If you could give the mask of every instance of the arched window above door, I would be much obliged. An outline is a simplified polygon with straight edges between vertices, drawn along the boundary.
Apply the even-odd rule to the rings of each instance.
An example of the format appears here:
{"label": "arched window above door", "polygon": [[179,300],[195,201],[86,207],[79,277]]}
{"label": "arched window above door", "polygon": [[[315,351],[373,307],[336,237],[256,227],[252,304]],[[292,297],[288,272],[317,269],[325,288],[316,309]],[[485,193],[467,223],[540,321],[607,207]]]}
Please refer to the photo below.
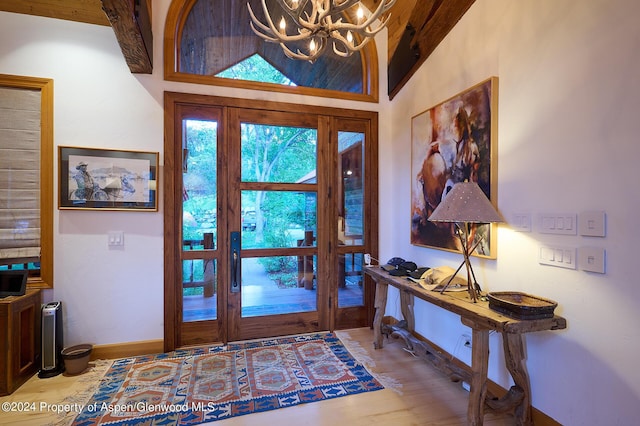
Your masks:
{"label": "arched window above door", "polygon": [[[378,75],[376,47],[372,40],[364,49],[346,58],[335,55],[330,49],[314,63],[291,59],[285,56],[279,45],[266,42],[254,34],[249,24],[250,18],[246,2],[234,0],[173,0],[168,12],[165,30],[164,67],[166,80],[293,93],[299,94],[374,102],[378,101]],[[256,68],[255,77],[238,77],[238,73],[227,72],[239,66],[249,69],[257,64],[262,64],[281,75],[284,84],[265,77],[262,68]],[[263,20],[261,0],[249,0],[257,17]],[[275,1],[267,0],[268,7],[278,7]]]}

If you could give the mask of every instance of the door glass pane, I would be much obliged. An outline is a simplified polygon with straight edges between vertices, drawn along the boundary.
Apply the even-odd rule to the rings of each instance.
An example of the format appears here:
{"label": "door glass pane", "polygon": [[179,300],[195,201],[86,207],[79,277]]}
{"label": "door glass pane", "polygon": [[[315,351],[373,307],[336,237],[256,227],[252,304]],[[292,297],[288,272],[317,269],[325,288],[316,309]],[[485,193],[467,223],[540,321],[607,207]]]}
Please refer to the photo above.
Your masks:
{"label": "door glass pane", "polygon": [[195,260],[183,260],[183,322],[217,319],[217,261],[210,259],[197,259]]}
{"label": "door glass pane", "polygon": [[217,121],[185,119],[182,123],[183,128],[182,189],[182,251],[202,251],[202,258],[182,260],[183,322],[217,319],[217,263],[206,251],[216,250],[217,244]]}
{"label": "door glass pane", "polygon": [[242,248],[284,248],[306,246],[316,246],[315,242],[317,215],[317,196],[316,192],[272,191],[242,191]]}
{"label": "door glass pane", "polygon": [[183,226],[182,233],[184,241],[205,241],[205,234],[212,239],[207,249],[215,249],[217,245],[217,220],[216,216],[217,206],[217,122],[209,121],[188,119],[183,121],[183,135],[184,133],[182,166],[183,176]]}
{"label": "door glass pane", "polygon": [[316,268],[316,256],[279,256],[277,257],[249,258],[242,258],[242,291],[242,317],[250,317],[316,311],[317,309],[315,272]]}
{"label": "door glass pane", "polygon": [[242,182],[248,182],[312,183],[316,183],[316,160],[317,130],[315,129],[242,123],[241,127],[242,147],[241,157],[242,165]]}
{"label": "door glass pane", "polygon": [[339,256],[338,302],[338,306],[341,308],[355,306],[364,306],[363,291],[363,269],[364,255],[361,253],[347,253]]}
{"label": "door glass pane", "polygon": [[338,221],[338,241],[344,245],[364,245],[364,219],[363,215],[364,203],[363,191],[364,185],[364,170],[363,166],[364,134],[351,132],[339,132],[339,170],[342,184],[340,188],[340,207]]}

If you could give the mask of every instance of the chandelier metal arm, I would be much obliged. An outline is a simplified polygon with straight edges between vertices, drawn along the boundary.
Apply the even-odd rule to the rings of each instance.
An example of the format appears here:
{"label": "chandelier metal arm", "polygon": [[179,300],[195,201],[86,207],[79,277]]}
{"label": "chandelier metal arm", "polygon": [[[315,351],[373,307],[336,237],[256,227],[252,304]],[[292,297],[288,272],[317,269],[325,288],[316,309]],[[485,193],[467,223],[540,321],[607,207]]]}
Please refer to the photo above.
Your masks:
{"label": "chandelier metal arm", "polygon": [[339,20],[334,24],[328,24],[327,28],[332,37],[334,33],[342,34],[342,32],[351,31],[352,33],[356,33],[364,37],[370,38],[375,36],[377,34],[384,28],[388,21],[389,17],[386,17],[377,27],[372,29],[366,22],[361,25],[359,25],[348,23],[343,23]]}
{"label": "chandelier metal arm", "polygon": [[334,29],[339,29],[356,32],[360,34],[365,35],[369,37],[373,37],[385,27],[389,20],[390,15],[384,19],[380,21],[376,28],[371,28],[372,24],[374,24],[379,17],[382,13],[381,9],[382,3],[377,11],[373,14],[364,22],[360,24],[342,23],[342,19],[340,19],[334,24],[336,28]]}
{"label": "chandelier metal arm", "polygon": [[292,18],[296,21],[300,15],[301,11],[304,10],[309,0],[301,0],[299,3],[297,8],[293,8],[289,5],[287,1],[281,0],[277,0],[277,2],[283,9]]}
{"label": "chandelier metal arm", "polygon": [[[305,13],[308,19],[302,19],[299,14],[289,14],[296,22],[305,28],[312,30],[318,27],[319,23],[324,23],[328,33],[337,30],[352,31],[368,37],[373,37],[385,26],[389,20],[390,16],[380,21],[379,25],[374,29],[369,29],[380,17],[384,13],[388,11],[395,2],[395,0],[386,0],[380,3],[378,7],[364,22],[357,24],[343,22],[342,18],[338,18],[334,23],[332,16],[336,15],[358,3],[360,0],[345,0],[341,3],[336,2],[335,4],[330,5],[331,0],[322,0],[323,4],[322,13],[317,10],[316,3],[314,2],[311,16]],[[278,0],[279,4],[284,2],[287,11],[291,10],[284,0]],[[297,8],[301,11],[303,4],[307,4],[307,0]]]}
{"label": "chandelier metal arm", "polygon": [[[374,12],[370,14],[368,18],[362,23],[357,24],[353,24],[347,23],[341,24],[344,28],[355,27],[361,30],[365,30],[373,24],[373,23],[379,19],[381,15],[385,13],[392,7],[396,0],[383,0]],[[376,29],[370,33],[374,35],[378,33],[387,23],[390,17],[390,15],[385,18],[386,19],[380,21],[380,23]]]}
{"label": "chandelier metal arm", "polygon": [[249,12],[251,19],[250,25],[254,33],[265,40],[282,44],[287,42],[303,40],[307,39],[310,35],[310,30],[299,28],[298,30],[299,34],[294,36],[282,35],[275,26],[268,12],[268,10],[264,0],[262,0],[264,10],[268,26],[264,24],[256,17],[249,4],[248,5]]}
{"label": "chandelier metal arm", "polygon": [[[361,42],[357,44],[353,42],[349,42],[345,37],[340,34],[334,34],[331,36],[334,40],[333,45],[333,50],[335,54],[342,57],[346,57],[350,56],[354,52],[359,51],[369,42],[370,38],[363,38]],[[344,47],[340,50],[339,46]]]}
{"label": "chandelier metal arm", "polygon": [[[345,0],[345,2],[341,3],[339,8],[336,8],[331,5],[331,0],[312,0],[311,6],[312,6],[311,14],[305,11],[306,6],[310,0],[302,0],[296,8],[291,7],[287,0],[276,0],[280,6],[291,18],[299,26],[307,29],[312,32],[317,31],[318,24],[326,20],[331,18],[331,14],[344,9],[344,3],[352,2],[355,0]],[[263,0],[263,9],[268,20],[270,19],[268,10]],[[305,18],[302,17],[303,11]]]}
{"label": "chandelier metal arm", "polygon": [[290,58],[295,59],[301,60],[308,61],[312,63],[322,54],[326,47],[326,43],[321,42],[320,46],[314,53],[306,54],[298,50],[294,52],[290,49],[283,43],[279,43],[285,55]]}
{"label": "chandelier metal arm", "polygon": [[[361,50],[368,42],[372,38],[384,28],[389,20],[390,16],[380,19],[381,15],[386,12],[392,7],[396,0],[383,0],[374,12],[370,14],[364,22],[355,24],[351,23],[345,23],[341,17],[334,21],[334,17],[360,2],[356,0],[300,0],[295,8],[291,7],[287,0],[276,0],[280,6],[298,26],[297,30],[298,34],[288,35],[284,28],[279,29],[274,23],[266,4],[266,0],[261,0],[266,21],[266,25],[256,18],[249,3],[247,3],[251,19],[251,28],[255,34],[267,41],[280,44],[286,56],[296,59],[307,60],[312,62],[325,50],[327,43],[327,38],[333,38],[333,50],[336,55],[343,57],[349,56],[354,52]],[[295,53],[285,44],[307,39],[313,40],[317,47],[310,50],[309,54],[302,53],[299,49]],[[311,13],[303,11],[310,1],[311,1]],[[360,43],[353,38],[355,33],[360,37]],[[379,25],[372,27],[377,20]]]}

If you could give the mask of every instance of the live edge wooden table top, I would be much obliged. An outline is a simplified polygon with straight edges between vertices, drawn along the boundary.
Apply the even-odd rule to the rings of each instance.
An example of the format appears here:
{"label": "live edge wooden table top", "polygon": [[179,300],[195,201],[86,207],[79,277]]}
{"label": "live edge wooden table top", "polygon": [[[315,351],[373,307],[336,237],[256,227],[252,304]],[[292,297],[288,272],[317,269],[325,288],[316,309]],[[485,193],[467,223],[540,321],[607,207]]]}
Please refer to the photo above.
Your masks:
{"label": "live edge wooden table top", "polygon": [[[378,266],[368,266],[364,270],[376,283],[374,330],[374,347],[380,350],[383,346],[383,334],[395,333],[404,339],[409,348],[457,380],[463,380],[470,384],[470,392],[467,418],[470,425],[482,425],[485,404],[496,411],[512,411],[518,425],[533,425],[532,415],[530,383],[525,360],[525,351],[523,341],[525,333],[552,330],[566,329],[566,320],[559,316],[543,319],[521,320],[506,316],[489,308],[488,302],[479,300],[475,303],[471,301],[467,292],[449,292],[431,291],[424,289],[406,277],[394,277]],[[415,338],[411,333],[414,329],[413,301],[415,297],[440,307],[461,317],[461,322],[472,329],[472,364],[470,370],[451,363],[449,357],[440,355],[439,350]],[[489,334],[492,330],[499,332],[502,336],[506,366],[515,383],[505,396],[497,398],[487,394],[487,380],[489,345]],[[406,322],[406,329],[383,325],[382,321],[385,311],[389,284],[400,291],[401,311]]]}

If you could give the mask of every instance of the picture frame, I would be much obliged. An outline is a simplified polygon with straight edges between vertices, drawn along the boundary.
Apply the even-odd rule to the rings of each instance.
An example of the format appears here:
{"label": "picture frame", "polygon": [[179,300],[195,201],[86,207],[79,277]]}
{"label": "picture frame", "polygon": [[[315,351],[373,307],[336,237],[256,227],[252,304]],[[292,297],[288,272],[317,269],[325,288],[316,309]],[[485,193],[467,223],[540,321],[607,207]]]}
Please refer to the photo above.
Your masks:
{"label": "picture frame", "polygon": [[158,152],[120,150],[59,146],[59,209],[103,210],[158,211]]}
{"label": "picture frame", "polygon": [[[411,244],[448,251],[461,252],[460,243],[453,224],[431,222],[427,219],[455,183],[474,180],[493,204],[497,206],[497,145],[498,77],[491,77],[413,117],[411,121],[412,154],[411,223]],[[478,243],[473,255],[493,259],[497,257],[496,224],[474,225],[472,246]]]}

